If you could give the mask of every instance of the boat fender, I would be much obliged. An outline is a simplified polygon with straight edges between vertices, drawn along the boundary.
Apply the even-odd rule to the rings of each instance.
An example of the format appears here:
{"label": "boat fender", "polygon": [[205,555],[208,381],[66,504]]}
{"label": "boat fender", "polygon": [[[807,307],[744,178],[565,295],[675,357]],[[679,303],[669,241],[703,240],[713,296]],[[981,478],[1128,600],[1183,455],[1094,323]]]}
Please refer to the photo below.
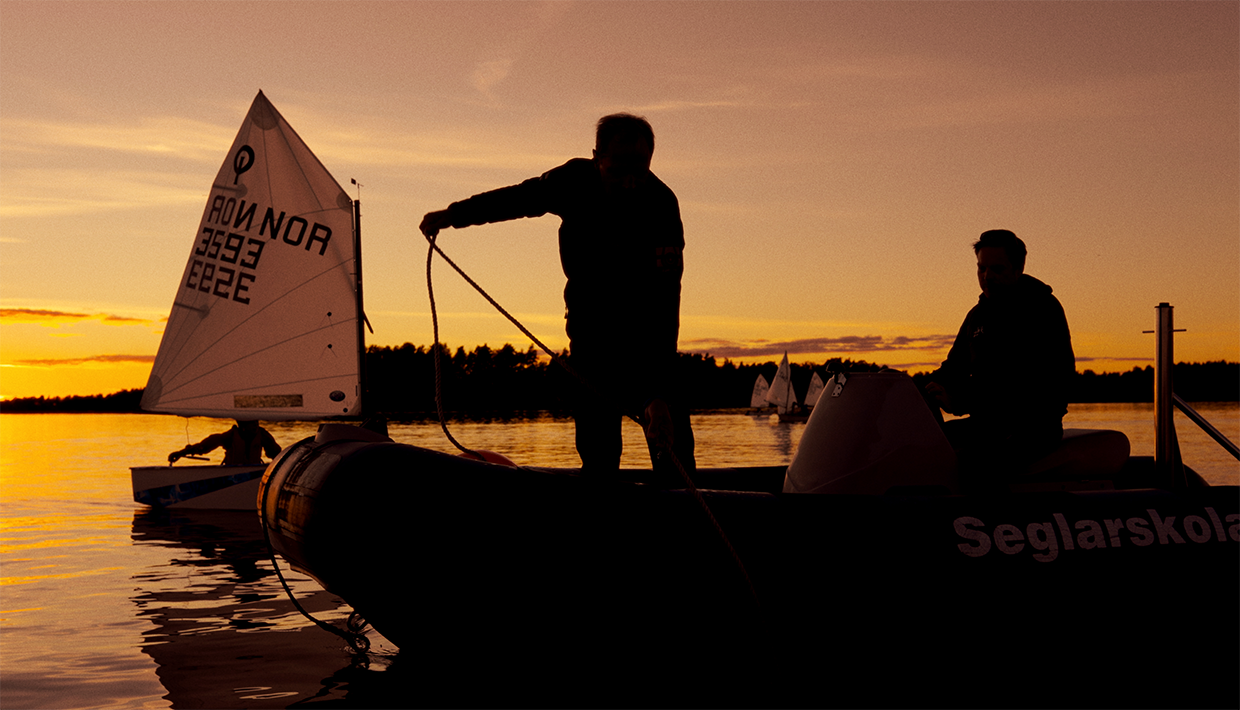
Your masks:
{"label": "boat fender", "polygon": [[473,451],[458,453],[458,457],[498,464],[515,468],[518,468],[517,464],[501,454],[486,450],[477,450]]}

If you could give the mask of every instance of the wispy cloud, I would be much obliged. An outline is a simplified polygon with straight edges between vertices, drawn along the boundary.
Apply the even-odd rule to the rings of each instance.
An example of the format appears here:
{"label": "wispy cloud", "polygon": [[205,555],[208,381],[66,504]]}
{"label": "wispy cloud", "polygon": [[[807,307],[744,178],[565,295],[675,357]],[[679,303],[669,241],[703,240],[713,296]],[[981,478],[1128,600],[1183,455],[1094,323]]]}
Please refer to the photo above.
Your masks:
{"label": "wispy cloud", "polygon": [[772,104],[785,102],[788,107],[818,107],[824,121],[836,131],[844,127],[872,132],[915,131],[948,127],[1023,126],[1140,119],[1146,122],[1169,112],[1167,107],[1189,105],[1195,96],[1208,94],[1235,73],[1225,67],[1193,71],[1176,70],[1150,71],[1059,73],[1020,72],[966,55],[950,58],[911,49],[907,51],[805,59],[799,48],[791,47],[773,61],[747,68],[746,80],[754,87],[754,100]]}
{"label": "wispy cloud", "polygon": [[316,152],[324,160],[349,161],[355,164],[369,166],[483,168],[499,170],[512,169],[528,170],[533,167],[550,165],[563,160],[563,156],[556,153],[523,152],[504,145],[499,137],[482,134],[462,136],[461,132],[451,133],[446,131],[428,130],[420,132],[403,131],[389,125],[372,125],[363,130],[332,132],[330,141],[324,141]]}
{"label": "wispy cloud", "polygon": [[91,318],[91,314],[42,309],[6,308],[0,310],[0,319],[16,322],[39,323],[49,324],[65,322],[76,322]]}
{"label": "wispy cloud", "polygon": [[[35,217],[194,204],[200,204],[205,198],[205,184],[199,187],[184,187],[173,184],[181,176],[163,173],[115,170],[104,167],[83,165],[77,168],[57,169],[38,167],[7,167],[4,176],[4,194],[0,204],[0,217]],[[10,238],[5,241],[19,242],[23,240]]]}
{"label": "wispy cloud", "polygon": [[471,76],[471,84],[479,92],[489,97],[493,88],[508,77],[514,61],[510,58],[500,58],[477,63]]}
{"label": "wispy cloud", "polygon": [[863,336],[846,336],[831,338],[812,338],[789,340],[733,340],[718,338],[699,339],[681,342],[681,349],[688,352],[709,353],[719,358],[778,356],[786,352],[790,355],[809,355],[886,353],[900,351],[937,351],[950,347],[954,339],[954,335],[945,334],[913,337],[905,336],[887,337],[875,335]]}
{"label": "wispy cloud", "polygon": [[149,320],[131,317],[108,314],[103,314],[101,320],[107,324],[118,325],[141,324],[149,324],[153,322]]}
{"label": "wispy cloud", "polygon": [[5,365],[11,367],[47,367],[70,366],[86,364],[151,363],[155,360],[155,355],[109,354],[72,358],[22,359]]}
{"label": "wispy cloud", "polygon": [[736,100],[721,99],[719,100],[701,100],[697,101],[685,100],[669,100],[637,107],[633,110],[639,114],[650,114],[662,112],[680,111],[700,109],[729,108],[737,108],[752,105],[747,103]]}
{"label": "wispy cloud", "polygon": [[77,150],[92,149],[112,152],[177,158],[215,163],[230,143],[234,128],[176,117],[151,117],[124,124],[109,124],[89,122],[64,122],[11,119],[0,122],[5,138],[4,152],[10,156],[19,154],[44,155],[69,149]]}
{"label": "wispy cloud", "polygon": [[64,323],[73,323],[94,320],[110,325],[150,325],[158,322],[147,319],[104,313],[83,313],[45,309],[13,308],[0,308],[0,319],[12,323],[33,323],[51,326],[55,326]]}
{"label": "wispy cloud", "polygon": [[203,200],[206,184],[188,183],[189,177],[202,169],[198,165],[217,165],[235,128],[173,117],[150,117],[124,122],[6,119],[0,120],[0,132],[5,136],[0,154],[6,166],[3,177],[0,217],[34,217],[193,204]]}
{"label": "wispy cloud", "polygon": [[1071,121],[1098,121],[1139,117],[1149,121],[1165,106],[1185,101],[1184,96],[1192,93],[1187,87],[1207,86],[1212,75],[1208,72],[1170,73],[1025,84],[988,84],[986,78],[979,75],[973,86],[987,85],[985,92],[973,90],[969,85],[945,87],[939,94],[923,95],[893,106],[877,121],[870,112],[840,118],[878,130],[903,130],[958,126],[1056,124]]}
{"label": "wispy cloud", "polygon": [[553,2],[522,3],[519,10],[512,16],[505,41],[492,48],[488,58],[477,61],[468,79],[470,85],[489,102],[496,102],[495,90],[510,77],[519,61],[532,50],[541,50],[557,33],[556,29],[573,9],[571,3]]}

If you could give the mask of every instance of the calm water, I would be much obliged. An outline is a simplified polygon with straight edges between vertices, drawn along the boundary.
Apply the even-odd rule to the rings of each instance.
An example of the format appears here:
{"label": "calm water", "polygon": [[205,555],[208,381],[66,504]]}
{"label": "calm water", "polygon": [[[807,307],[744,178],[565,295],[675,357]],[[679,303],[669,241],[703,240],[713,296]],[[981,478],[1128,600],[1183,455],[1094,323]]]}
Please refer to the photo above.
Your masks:
{"label": "calm water", "polygon": [[[253,514],[159,514],[132,504],[128,466],[163,464],[167,453],[229,426],[225,421],[145,415],[2,414],[0,426],[0,708],[206,707],[211,708],[365,706],[392,689],[393,677],[410,705],[419,704],[415,669],[402,668],[394,646],[372,633],[373,653],[356,660],[341,640],[313,626],[292,607],[279,585]],[[693,417],[700,467],[787,464],[805,427],[741,413],[713,413]],[[499,451],[521,464],[576,466],[571,419],[547,418],[453,423],[452,434],[466,446]],[[1135,455],[1153,455],[1153,430],[1151,405],[1073,405],[1067,426],[1119,429],[1129,435]],[[1240,465],[1178,413],[1177,428],[1185,461],[1213,484],[1240,484]],[[343,621],[351,609],[303,576],[285,573],[306,608],[325,620]],[[452,450],[436,423],[393,424],[389,432],[399,441],[446,451]],[[1196,404],[1197,409],[1234,441],[1240,441],[1240,407],[1233,404]],[[625,424],[625,467],[645,467],[641,434],[635,425]],[[279,423],[267,426],[282,445],[314,434],[316,424]]]}

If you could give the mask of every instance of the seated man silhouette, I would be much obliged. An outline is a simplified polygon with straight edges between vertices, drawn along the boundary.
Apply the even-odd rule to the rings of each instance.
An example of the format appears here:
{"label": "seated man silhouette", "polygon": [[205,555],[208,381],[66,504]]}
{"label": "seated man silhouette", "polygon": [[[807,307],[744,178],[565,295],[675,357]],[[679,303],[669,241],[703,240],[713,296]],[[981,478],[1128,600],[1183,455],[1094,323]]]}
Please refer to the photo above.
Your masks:
{"label": "seated man silhouette", "polygon": [[1055,450],[1063,436],[1062,420],[1067,411],[1068,390],[1075,373],[1075,360],[1064,310],[1048,285],[1025,273],[1026,245],[1009,230],[984,231],[973,247],[977,260],[978,281],[982,291],[977,304],[968,312],[945,362],[930,377],[925,391],[937,415],[939,406],[948,413],[969,417],[945,422],[943,429],[958,456],[962,484],[970,488],[1000,487],[1031,462]]}
{"label": "seated man silhouette", "polygon": [[259,465],[263,463],[262,456],[265,452],[268,458],[272,458],[280,452],[281,448],[270,433],[253,420],[237,420],[237,424],[225,432],[214,434],[195,444],[189,445],[168,455],[170,465],[183,456],[204,454],[223,446],[225,450],[224,465]]}

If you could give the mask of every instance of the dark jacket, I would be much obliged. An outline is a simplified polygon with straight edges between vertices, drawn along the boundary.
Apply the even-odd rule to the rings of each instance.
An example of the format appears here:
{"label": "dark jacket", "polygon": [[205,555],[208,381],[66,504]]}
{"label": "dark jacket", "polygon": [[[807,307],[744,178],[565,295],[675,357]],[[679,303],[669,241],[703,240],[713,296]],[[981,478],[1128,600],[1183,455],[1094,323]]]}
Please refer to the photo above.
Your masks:
{"label": "dark jacket", "polygon": [[[620,194],[606,194],[595,161],[577,158],[523,183],[479,194],[448,206],[453,228],[549,214],[560,216],[559,245],[562,268],[567,280],[564,291],[566,326],[573,353],[607,353],[629,366],[625,380],[655,384],[653,389],[663,389],[676,357],[684,241],[683,227],[675,194],[653,174],[638,187]],[[637,396],[651,397],[652,392],[632,393]]]}
{"label": "dark jacket", "polygon": [[1075,372],[1075,360],[1064,310],[1049,286],[1029,275],[1023,275],[1002,299],[980,295],[978,304],[969,311],[945,362],[930,378],[947,388],[955,414],[969,414],[991,426],[1004,430],[1061,421],[1067,411],[1068,391]]}

